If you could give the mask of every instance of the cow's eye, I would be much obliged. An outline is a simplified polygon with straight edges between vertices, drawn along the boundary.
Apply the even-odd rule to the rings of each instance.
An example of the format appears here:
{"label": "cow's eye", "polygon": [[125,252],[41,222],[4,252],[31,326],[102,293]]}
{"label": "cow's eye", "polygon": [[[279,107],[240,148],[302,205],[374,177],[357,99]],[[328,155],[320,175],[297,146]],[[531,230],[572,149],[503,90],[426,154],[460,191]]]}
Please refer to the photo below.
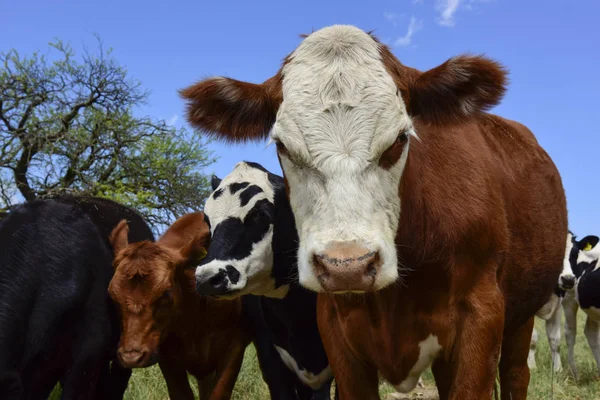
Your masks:
{"label": "cow's eye", "polygon": [[408,141],[408,134],[404,132],[397,136],[395,143],[403,145],[404,144]]}
{"label": "cow's eye", "polygon": [[391,144],[389,148],[384,151],[379,160],[379,166],[387,170],[397,163],[401,156],[405,146],[408,141],[408,132],[401,132],[396,138],[396,140]]}
{"label": "cow's eye", "polygon": [[277,151],[280,155],[287,155],[289,154],[287,149],[284,144],[280,141],[279,140],[275,140]]}

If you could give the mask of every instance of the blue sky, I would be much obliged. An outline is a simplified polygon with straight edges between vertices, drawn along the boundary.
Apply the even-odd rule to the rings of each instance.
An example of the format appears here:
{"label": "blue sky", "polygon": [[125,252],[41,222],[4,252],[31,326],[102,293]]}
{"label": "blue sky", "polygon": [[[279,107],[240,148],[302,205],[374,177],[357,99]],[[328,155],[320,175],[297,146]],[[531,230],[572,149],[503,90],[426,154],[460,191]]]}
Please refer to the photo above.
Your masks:
{"label": "blue sky", "polygon": [[[16,48],[22,54],[45,48],[54,37],[70,42],[77,51],[84,45],[95,46],[94,33],[99,33],[106,47],[112,47],[116,58],[152,92],[149,105],[139,112],[173,121],[177,125],[183,124],[183,104],[176,91],[206,76],[225,75],[253,82],[261,82],[276,72],[283,58],[301,42],[297,35],[335,23],[352,24],[371,31],[391,46],[394,53],[405,64],[423,70],[437,66],[451,56],[464,52],[483,53],[503,63],[510,71],[510,86],[504,101],[493,112],[528,125],[560,169],[567,194],[571,227],[577,235],[600,234],[600,184],[598,163],[600,136],[597,121],[600,116],[600,27],[598,21],[600,2],[596,0],[374,0],[360,2],[345,0],[323,1],[153,1],[109,0],[90,2],[68,0],[4,1],[0,29],[0,51]],[[219,159],[207,172],[225,176],[236,162],[244,159],[259,162],[276,173],[281,172],[273,148],[261,143],[252,145],[210,145]]]}

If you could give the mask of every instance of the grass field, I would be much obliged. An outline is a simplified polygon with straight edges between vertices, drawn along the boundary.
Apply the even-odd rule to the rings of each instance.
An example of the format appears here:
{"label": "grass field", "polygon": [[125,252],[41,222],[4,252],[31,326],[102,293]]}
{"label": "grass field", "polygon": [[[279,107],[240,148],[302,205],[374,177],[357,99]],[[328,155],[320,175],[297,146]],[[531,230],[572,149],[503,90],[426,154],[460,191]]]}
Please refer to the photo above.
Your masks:
{"label": "grass field", "polygon": [[[596,381],[597,373],[596,366],[583,332],[585,314],[580,312],[578,318],[579,326],[576,349],[576,360],[579,371],[579,377],[576,382],[568,370],[566,354],[567,350],[563,335],[561,346],[561,354],[564,370],[554,376],[554,400],[600,400],[600,381]],[[538,346],[536,355],[537,369],[532,371],[528,399],[533,400],[551,400],[551,379],[550,354],[543,321],[536,319],[536,328],[539,335]],[[260,400],[269,399],[269,393],[260,373],[253,345],[247,348],[242,370],[236,384],[233,399],[240,400]],[[157,365],[149,368],[135,370],[125,396],[125,400],[167,400],[168,396],[165,384]],[[427,371],[424,377],[426,387],[422,389],[418,388],[410,394],[388,397],[395,399],[411,399],[432,400],[437,399],[437,393],[431,372]],[[380,386],[382,398],[394,392],[390,385],[385,384]],[[59,393],[58,388],[50,399],[59,399]]]}

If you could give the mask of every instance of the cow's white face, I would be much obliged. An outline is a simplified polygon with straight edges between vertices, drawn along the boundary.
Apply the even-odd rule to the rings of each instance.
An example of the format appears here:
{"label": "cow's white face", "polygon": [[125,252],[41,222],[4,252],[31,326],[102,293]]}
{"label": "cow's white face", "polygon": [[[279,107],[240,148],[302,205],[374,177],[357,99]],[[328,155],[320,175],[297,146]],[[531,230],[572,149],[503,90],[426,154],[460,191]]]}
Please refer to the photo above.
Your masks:
{"label": "cow's white face", "polygon": [[210,225],[212,238],[207,255],[196,270],[197,289],[201,294],[232,298],[249,293],[261,295],[268,294],[277,297],[274,278],[272,277],[273,259],[272,245],[275,213],[274,208],[274,190],[268,179],[267,173],[242,162],[236,165],[233,171],[221,181],[207,201],[204,208],[205,218]]}
{"label": "cow's white face", "polygon": [[578,252],[577,243],[574,238],[571,232],[568,232],[567,237],[565,254],[563,262],[563,269],[560,275],[558,284],[561,289],[566,291],[574,288],[576,278],[574,272],[574,268],[576,265],[576,261]]}
{"label": "cow's white face", "polygon": [[[401,207],[398,188],[408,153],[408,137],[414,135],[412,123],[395,83],[382,62],[378,44],[365,32],[353,27],[331,27],[312,34],[300,46],[283,69],[283,98],[272,133],[273,140],[277,142],[282,166],[290,191],[290,202],[293,209],[300,238],[299,257],[299,280],[302,285],[316,291],[322,291],[324,287],[335,291],[380,289],[398,279],[395,239]],[[319,275],[328,273],[336,264],[347,270],[360,269],[346,283],[329,285]],[[399,142],[401,146],[389,164],[380,162],[383,153]],[[329,262],[325,267],[314,265]],[[354,262],[362,257],[364,261]]]}
{"label": "cow's white face", "polygon": [[203,80],[179,92],[187,100],[187,120],[194,126],[213,136],[233,142],[265,139],[269,134],[276,143],[287,185],[300,239],[298,259],[300,284],[316,291],[340,292],[378,290],[398,279],[395,238],[400,216],[402,200],[398,195],[399,185],[408,156],[410,142],[416,137],[410,116],[417,116],[422,123],[440,126],[465,121],[499,103],[505,91],[506,72],[501,65],[483,57],[469,56],[455,57],[424,73],[402,65],[387,48],[366,32],[352,26],[331,26],[319,30],[307,36],[286,61],[278,73],[260,84],[219,77]]}

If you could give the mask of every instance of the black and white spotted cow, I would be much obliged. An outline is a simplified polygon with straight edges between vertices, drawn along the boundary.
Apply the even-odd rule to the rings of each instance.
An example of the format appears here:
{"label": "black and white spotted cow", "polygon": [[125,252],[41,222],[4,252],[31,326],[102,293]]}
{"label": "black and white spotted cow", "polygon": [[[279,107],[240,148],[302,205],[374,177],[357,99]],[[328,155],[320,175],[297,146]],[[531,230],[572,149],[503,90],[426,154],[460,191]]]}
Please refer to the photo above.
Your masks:
{"label": "black and white spotted cow", "polygon": [[[563,269],[553,293],[549,300],[536,314],[537,317],[545,321],[545,327],[551,353],[552,364],[555,372],[562,371],[562,364],[560,356],[561,328],[562,317],[561,312],[561,306],[565,300],[569,303],[572,295],[575,284],[575,276],[573,275],[571,262],[571,250],[573,246],[573,236],[570,231],[567,235],[565,255],[563,262]],[[536,368],[535,354],[538,338],[537,330],[534,328],[532,334],[528,359],[528,365],[531,370]]]}
{"label": "black and white spotted cow", "polygon": [[574,290],[567,293],[563,301],[563,308],[565,315],[565,336],[568,348],[568,362],[573,373],[577,376],[577,370],[574,358],[574,348],[576,340],[577,326],[577,312],[580,306],[587,316],[584,332],[600,372],[600,262],[600,249],[598,236],[590,235],[578,240],[573,235],[569,246],[567,247],[572,274],[576,277]]}
{"label": "black and white spotted cow", "polygon": [[273,399],[329,399],[333,376],[320,337],[316,320],[316,294],[300,286],[297,279],[296,258],[298,239],[293,215],[286,194],[283,178],[271,173],[258,164],[249,162],[241,162],[236,165],[231,173],[222,180],[213,176],[212,185],[214,191],[207,201],[204,209],[205,220],[209,223],[212,237],[208,253],[196,270],[197,290],[200,294],[228,298],[242,296],[245,308],[254,327],[256,348],[260,366]]}

